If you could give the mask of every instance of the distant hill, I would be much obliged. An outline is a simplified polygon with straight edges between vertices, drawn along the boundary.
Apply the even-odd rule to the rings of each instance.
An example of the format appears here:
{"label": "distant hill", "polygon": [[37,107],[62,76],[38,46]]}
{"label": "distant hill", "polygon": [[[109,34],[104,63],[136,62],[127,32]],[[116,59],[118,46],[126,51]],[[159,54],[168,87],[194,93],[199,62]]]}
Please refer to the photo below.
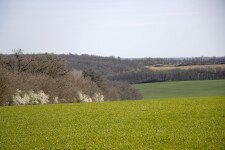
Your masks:
{"label": "distant hill", "polygon": [[133,59],[127,59],[112,57],[104,57],[92,55],[82,54],[84,55],[75,55],[69,54],[71,55],[62,55],[67,61],[69,64],[69,65],[78,70],[92,70],[101,75],[106,76],[112,76],[116,74],[124,73],[125,72],[136,71],[141,70],[146,68],[144,66]]}
{"label": "distant hill", "polygon": [[[92,55],[82,54],[84,55],[69,54],[71,55],[60,55],[66,59],[70,66],[78,70],[91,70],[95,72],[100,75],[112,80],[123,81],[130,83],[140,83],[165,81],[190,80],[196,80],[219,79],[225,79],[225,67],[220,68],[216,68],[216,67],[212,69],[207,67],[202,68],[190,67],[194,65],[214,65],[216,66],[220,64],[225,64],[225,57],[204,57],[182,58],[136,58],[128,59],[130,58],[108,57],[104,57]],[[191,69],[177,70],[176,69],[170,70],[150,70],[145,66],[167,66],[165,65],[187,68],[186,65]]]}

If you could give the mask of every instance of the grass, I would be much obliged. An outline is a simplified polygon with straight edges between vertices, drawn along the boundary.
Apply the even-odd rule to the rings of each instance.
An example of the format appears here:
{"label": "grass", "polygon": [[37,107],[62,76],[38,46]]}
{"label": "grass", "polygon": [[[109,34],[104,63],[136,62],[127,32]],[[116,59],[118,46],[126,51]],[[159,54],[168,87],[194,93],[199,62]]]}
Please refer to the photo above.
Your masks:
{"label": "grass", "polygon": [[137,84],[133,86],[138,89],[142,94],[145,100],[146,99],[150,99],[155,98],[153,99],[160,98],[176,98],[187,97],[216,96],[225,96],[225,80],[204,80],[200,81],[186,81],[166,82],[155,83]]}
{"label": "grass", "polygon": [[225,149],[225,96],[216,97],[180,98],[155,100],[127,101],[115,102],[93,103],[65,104],[61,104],[37,106],[22,106],[0,107],[0,149],[8,150],[9,149],[19,149],[23,150],[32,149],[204,149]]}

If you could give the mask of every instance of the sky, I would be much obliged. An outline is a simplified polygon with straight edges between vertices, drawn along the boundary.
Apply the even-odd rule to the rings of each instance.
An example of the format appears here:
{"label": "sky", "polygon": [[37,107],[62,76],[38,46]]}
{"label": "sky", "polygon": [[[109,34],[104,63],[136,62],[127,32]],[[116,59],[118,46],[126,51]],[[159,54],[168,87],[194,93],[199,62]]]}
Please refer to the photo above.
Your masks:
{"label": "sky", "polygon": [[127,58],[156,57],[187,57],[210,56],[225,56],[225,0],[0,0],[0,53],[12,53],[12,49],[22,49],[24,53],[42,53],[46,52],[59,54],[63,53],[66,54],[70,53],[75,54],[90,54],[104,56],[113,56]]}

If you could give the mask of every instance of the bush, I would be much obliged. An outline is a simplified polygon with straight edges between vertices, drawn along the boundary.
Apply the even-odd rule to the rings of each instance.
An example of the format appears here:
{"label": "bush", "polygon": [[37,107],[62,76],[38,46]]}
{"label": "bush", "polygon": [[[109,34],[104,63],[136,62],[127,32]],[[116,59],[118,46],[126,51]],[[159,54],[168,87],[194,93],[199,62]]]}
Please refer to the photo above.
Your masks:
{"label": "bush", "polygon": [[93,97],[91,99],[91,97],[87,95],[82,93],[83,92],[78,92],[79,97],[79,101],[82,102],[103,102],[104,100],[104,96],[103,95],[99,93],[95,93]]}
{"label": "bush", "polygon": [[45,104],[49,103],[49,96],[42,91],[38,91],[37,93],[34,93],[34,91],[24,92],[18,89],[17,89],[16,93],[13,96],[13,104],[16,105],[30,105]]}

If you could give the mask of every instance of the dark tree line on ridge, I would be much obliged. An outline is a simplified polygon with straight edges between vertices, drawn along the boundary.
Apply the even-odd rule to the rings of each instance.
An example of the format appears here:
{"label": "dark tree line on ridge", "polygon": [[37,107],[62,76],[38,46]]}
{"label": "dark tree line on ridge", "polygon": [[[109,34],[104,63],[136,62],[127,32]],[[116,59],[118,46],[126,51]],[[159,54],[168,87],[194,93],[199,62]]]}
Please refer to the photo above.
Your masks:
{"label": "dark tree line on ridge", "polygon": [[127,72],[111,76],[112,77],[108,77],[112,80],[121,81],[126,81],[129,83],[146,83],[155,82],[174,81],[178,81],[197,80],[208,80],[225,79],[225,68],[217,68],[211,69],[213,68],[209,68],[201,69],[197,68],[195,69],[183,70],[177,69],[179,70],[160,71],[151,71],[147,70],[143,71],[139,71]]}

